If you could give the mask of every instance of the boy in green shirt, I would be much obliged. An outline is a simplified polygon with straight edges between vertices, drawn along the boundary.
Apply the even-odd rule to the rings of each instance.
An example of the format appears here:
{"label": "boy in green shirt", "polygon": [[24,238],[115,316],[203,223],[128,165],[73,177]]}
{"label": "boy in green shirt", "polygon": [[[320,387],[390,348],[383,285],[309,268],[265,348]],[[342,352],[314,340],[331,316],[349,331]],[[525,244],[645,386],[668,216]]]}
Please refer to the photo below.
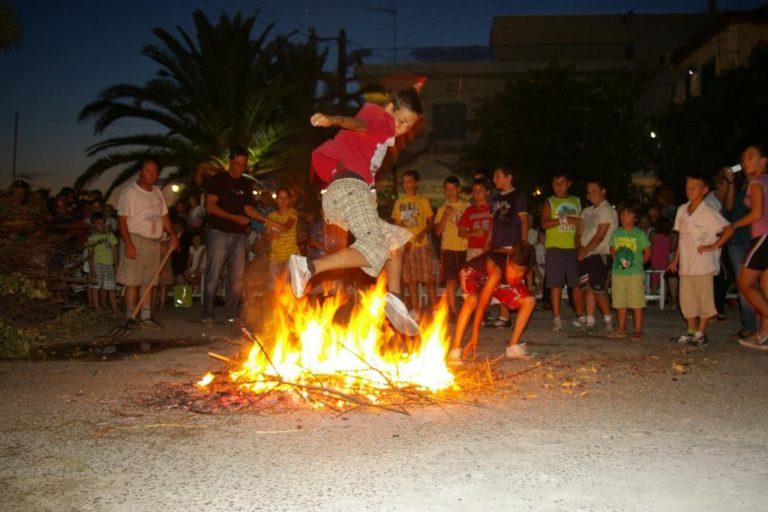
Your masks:
{"label": "boy in green shirt", "polygon": [[552,331],[563,331],[564,324],[560,314],[562,288],[566,285],[573,290],[577,316],[581,316],[581,290],[579,286],[578,261],[576,246],[576,231],[580,222],[581,204],[579,198],[569,194],[571,179],[563,173],[553,176],[552,185],[554,195],[549,197],[542,207],[541,225],[545,232],[545,287],[550,289],[551,307],[553,316]]}
{"label": "boy in green shirt", "polygon": [[643,315],[646,304],[645,297],[645,274],[644,265],[651,257],[650,243],[644,231],[635,225],[638,219],[638,212],[636,208],[630,205],[622,205],[619,209],[619,216],[620,226],[612,233],[610,241],[610,251],[613,259],[612,274],[612,305],[617,311],[617,328],[607,335],[614,338],[623,338],[627,337],[626,326],[628,309],[632,309],[634,328],[632,338],[639,341],[642,337]]}
{"label": "boy in green shirt", "polygon": [[117,264],[117,240],[114,234],[108,230],[105,218],[101,213],[93,214],[91,221],[93,231],[86,244],[89,249],[89,270],[91,285],[88,291],[89,301],[94,309],[98,311],[109,302],[111,309],[117,312],[117,303],[115,289],[115,271]]}

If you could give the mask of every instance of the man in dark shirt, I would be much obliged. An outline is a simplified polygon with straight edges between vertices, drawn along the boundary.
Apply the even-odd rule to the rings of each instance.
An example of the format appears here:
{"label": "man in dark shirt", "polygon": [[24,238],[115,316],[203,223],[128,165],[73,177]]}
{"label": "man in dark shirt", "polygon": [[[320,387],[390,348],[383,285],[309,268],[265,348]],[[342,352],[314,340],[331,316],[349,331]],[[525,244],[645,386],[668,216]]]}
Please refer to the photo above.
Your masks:
{"label": "man in dark shirt", "polygon": [[221,172],[211,178],[207,184],[206,208],[209,216],[206,243],[207,250],[202,313],[202,320],[208,326],[213,324],[215,298],[223,266],[228,262],[228,287],[226,296],[225,311],[227,321],[231,324],[235,323],[239,315],[239,303],[242,293],[244,272],[247,260],[248,228],[251,219],[264,222],[264,217],[254,207],[253,182],[242,176],[248,167],[249,153],[245,148],[235,147],[230,152],[230,160],[227,172]]}

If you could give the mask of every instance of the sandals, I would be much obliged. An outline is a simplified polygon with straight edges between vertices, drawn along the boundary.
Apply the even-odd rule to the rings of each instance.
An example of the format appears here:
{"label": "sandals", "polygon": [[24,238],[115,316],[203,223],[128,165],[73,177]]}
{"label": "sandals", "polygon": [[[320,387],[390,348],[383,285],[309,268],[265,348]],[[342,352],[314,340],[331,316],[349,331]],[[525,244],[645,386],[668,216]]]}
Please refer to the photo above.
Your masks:
{"label": "sandals", "polygon": [[640,331],[637,331],[632,333],[631,338],[634,341],[642,341],[644,332]]}

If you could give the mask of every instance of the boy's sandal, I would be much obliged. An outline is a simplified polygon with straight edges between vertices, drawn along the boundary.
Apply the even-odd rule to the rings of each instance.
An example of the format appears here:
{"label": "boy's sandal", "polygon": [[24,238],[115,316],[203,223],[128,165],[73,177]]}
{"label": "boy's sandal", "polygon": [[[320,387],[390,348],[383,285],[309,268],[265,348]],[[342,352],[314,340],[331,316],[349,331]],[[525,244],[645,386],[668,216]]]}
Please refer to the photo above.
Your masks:
{"label": "boy's sandal", "polygon": [[637,332],[633,332],[631,336],[631,339],[635,341],[639,341],[642,340],[643,336],[644,333],[641,331],[635,331]]}

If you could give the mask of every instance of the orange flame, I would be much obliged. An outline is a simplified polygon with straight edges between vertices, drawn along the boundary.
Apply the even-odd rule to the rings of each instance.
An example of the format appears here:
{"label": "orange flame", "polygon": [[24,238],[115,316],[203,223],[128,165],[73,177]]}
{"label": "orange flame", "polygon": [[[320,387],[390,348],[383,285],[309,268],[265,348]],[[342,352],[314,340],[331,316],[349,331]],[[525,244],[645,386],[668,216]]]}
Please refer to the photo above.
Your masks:
{"label": "orange flame", "polygon": [[[291,390],[296,388],[283,383],[310,385],[319,382],[320,377],[333,376],[335,389],[344,393],[360,395],[375,403],[379,389],[413,387],[434,392],[455,386],[454,377],[444,360],[449,344],[446,332],[447,305],[442,301],[429,325],[422,322],[420,338],[404,338],[395,334],[384,315],[386,281],[381,277],[374,288],[359,293],[359,302],[351,310],[348,324],[343,326],[334,321],[334,316],[344,311],[339,309],[346,304],[347,298],[342,295],[329,297],[321,303],[305,298],[296,300],[286,284],[277,293],[276,321],[274,341],[267,348],[258,342],[253,344],[241,366],[229,372],[229,380],[243,390],[259,393],[275,390]],[[197,384],[204,390],[212,381],[205,378]]]}

